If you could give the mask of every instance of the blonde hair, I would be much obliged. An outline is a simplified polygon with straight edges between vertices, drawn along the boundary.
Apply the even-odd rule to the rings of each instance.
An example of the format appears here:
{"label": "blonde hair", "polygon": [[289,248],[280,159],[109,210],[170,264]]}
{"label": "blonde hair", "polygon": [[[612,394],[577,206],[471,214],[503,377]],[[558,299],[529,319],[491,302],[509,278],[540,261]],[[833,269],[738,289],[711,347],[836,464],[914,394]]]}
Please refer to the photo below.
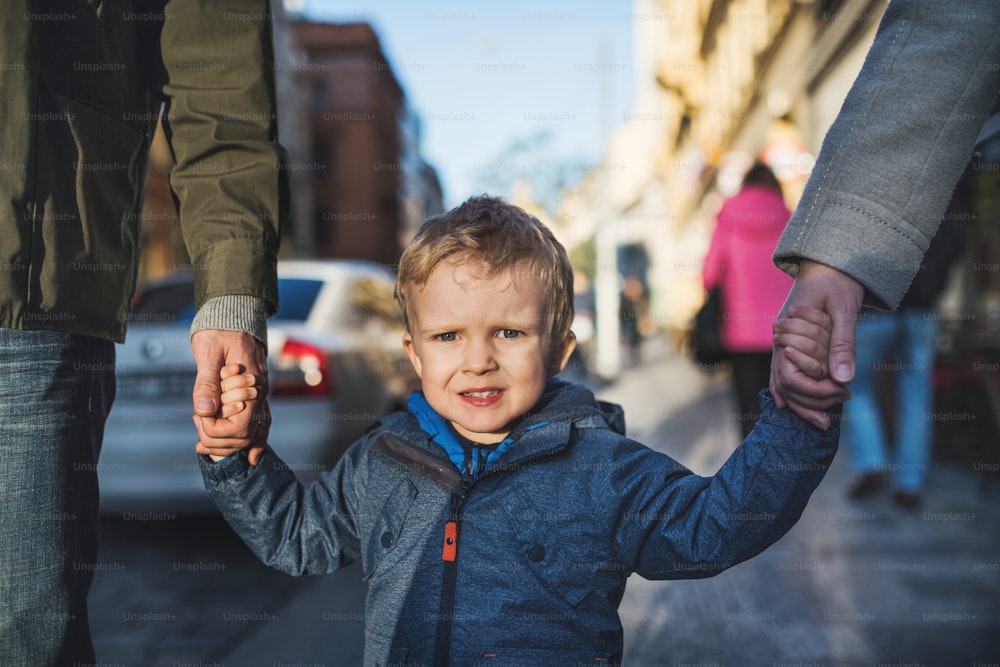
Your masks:
{"label": "blonde hair", "polygon": [[442,261],[452,258],[482,262],[485,277],[508,275],[513,280],[520,269],[538,278],[544,287],[543,316],[551,334],[551,344],[555,346],[562,343],[570,333],[573,317],[573,272],[565,249],[546,226],[527,212],[498,198],[483,195],[471,198],[448,212],[428,218],[403,253],[399,264],[395,292],[408,332],[411,324],[412,289],[424,287],[434,270]]}

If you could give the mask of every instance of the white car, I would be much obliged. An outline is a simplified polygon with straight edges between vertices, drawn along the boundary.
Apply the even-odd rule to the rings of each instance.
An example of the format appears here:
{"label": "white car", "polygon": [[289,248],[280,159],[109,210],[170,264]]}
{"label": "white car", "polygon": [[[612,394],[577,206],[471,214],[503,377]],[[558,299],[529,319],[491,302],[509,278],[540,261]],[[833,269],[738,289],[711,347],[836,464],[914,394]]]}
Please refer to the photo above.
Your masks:
{"label": "white car", "polygon": [[[419,385],[402,345],[403,324],[393,297],[394,275],[374,263],[347,260],[312,260],[279,262],[279,310],[268,322],[270,405],[272,420],[269,442],[301,479],[313,478],[332,466],[345,449],[382,415],[405,406],[408,394]],[[189,343],[189,326],[194,313],[193,277],[190,273],[174,275],[141,289],[125,343],[117,348],[117,396],[108,419],[98,468],[103,513],[142,511],[211,512],[215,510],[204,489],[194,448],[197,437],[192,421],[192,389],[196,371]]]}

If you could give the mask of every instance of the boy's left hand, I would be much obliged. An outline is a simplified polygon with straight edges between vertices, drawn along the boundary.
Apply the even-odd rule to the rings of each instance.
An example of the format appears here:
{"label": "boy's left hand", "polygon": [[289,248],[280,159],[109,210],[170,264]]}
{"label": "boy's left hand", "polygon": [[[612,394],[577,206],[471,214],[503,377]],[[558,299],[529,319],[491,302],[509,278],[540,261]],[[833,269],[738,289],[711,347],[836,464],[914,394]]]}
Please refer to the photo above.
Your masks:
{"label": "boy's left hand", "polygon": [[[777,353],[772,363],[785,365],[786,373],[799,374],[801,383],[817,383],[829,378],[828,359],[833,321],[824,311],[806,306],[789,308],[788,317],[776,320],[773,327],[774,334],[773,339]],[[850,398],[850,392],[844,387],[837,395],[802,406],[810,411],[807,420],[823,430],[829,429],[830,421],[825,410]]]}

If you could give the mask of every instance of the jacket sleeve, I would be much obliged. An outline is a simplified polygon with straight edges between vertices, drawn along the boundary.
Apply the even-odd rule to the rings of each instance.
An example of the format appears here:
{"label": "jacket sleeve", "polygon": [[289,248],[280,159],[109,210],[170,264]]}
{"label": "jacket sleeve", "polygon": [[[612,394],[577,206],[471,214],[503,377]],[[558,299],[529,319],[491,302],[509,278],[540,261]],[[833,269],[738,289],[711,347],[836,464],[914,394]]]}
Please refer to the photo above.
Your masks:
{"label": "jacket sleeve", "polygon": [[921,258],[943,215],[955,185],[971,155],[978,134],[1000,89],[1000,4],[993,0],[966,0],[944,3],[931,0],[893,0],[886,10],[867,58],[824,142],[815,167],[798,206],[773,256],[779,267],[795,276],[801,259],[809,259],[837,268],[860,282],[879,306],[896,307],[921,263]]}
{"label": "jacket sleeve", "polygon": [[226,520],[263,563],[292,575],[330,573],[360,558],[358,514],[359,498],[364,492],[358,464],[363,452],[359,441],[344,454],[333,469],[323,473],[319,480],[302,485],[284,462],[268,447],[256,466],[250,466],[243,451],[214,464],[207,456],[199,457],[205,486]]}
{"label": "jacket sleeve", "polygon": [[616,469],[619,480],[611,483],[624,503],[618,538],[619,555],[631,570],[648,579],[694,578],[711,576],[758,554],[782,537],[799,519],[813,490],[821,481],[836,452],[839,435],[839,419],[826,433],[799,419],[791,410],[778,410],[766,389],[761,393],[762,415],[754,430],[713,477],[698,476],[667,456],[648,450],[637,450],[630,456],[621,457]]}
{"label": "jacket sleeve", "polygon": [[276,264],[280,233],[287,211],[287,176],[283,151],[278,143],[270,12],[268,0],[173,0],[166,5],[160,44],[166,79],[163,89],[168,104],[163,126],[176,163],[170,179],[177,202],[185,243],[194,269],[197,308],[210,298],[226,295],[250,295],[266,301],[272,313],[277,307]]}

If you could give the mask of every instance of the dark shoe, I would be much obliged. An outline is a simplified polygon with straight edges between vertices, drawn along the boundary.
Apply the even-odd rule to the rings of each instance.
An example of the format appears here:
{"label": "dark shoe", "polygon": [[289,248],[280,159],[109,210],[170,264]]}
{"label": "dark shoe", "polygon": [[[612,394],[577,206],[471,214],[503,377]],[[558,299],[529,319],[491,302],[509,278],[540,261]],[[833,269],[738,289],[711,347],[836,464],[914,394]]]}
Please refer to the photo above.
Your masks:
{"label": "dark shoe", "polygon": [[921,497],[919,494],[912,492],[898,491],[893,494],[893,500],[896,505],[901,508],[910,511],[918,510],[921,504]]}
{"label": "dark shoe", "polygon": [[847,494],[848,498],[854,500],[861,500],[871,498],[882,490],[886,484],[886,477],[884,473],[876,472],[870,472],[862,475],[855,480],[848,489]]}

